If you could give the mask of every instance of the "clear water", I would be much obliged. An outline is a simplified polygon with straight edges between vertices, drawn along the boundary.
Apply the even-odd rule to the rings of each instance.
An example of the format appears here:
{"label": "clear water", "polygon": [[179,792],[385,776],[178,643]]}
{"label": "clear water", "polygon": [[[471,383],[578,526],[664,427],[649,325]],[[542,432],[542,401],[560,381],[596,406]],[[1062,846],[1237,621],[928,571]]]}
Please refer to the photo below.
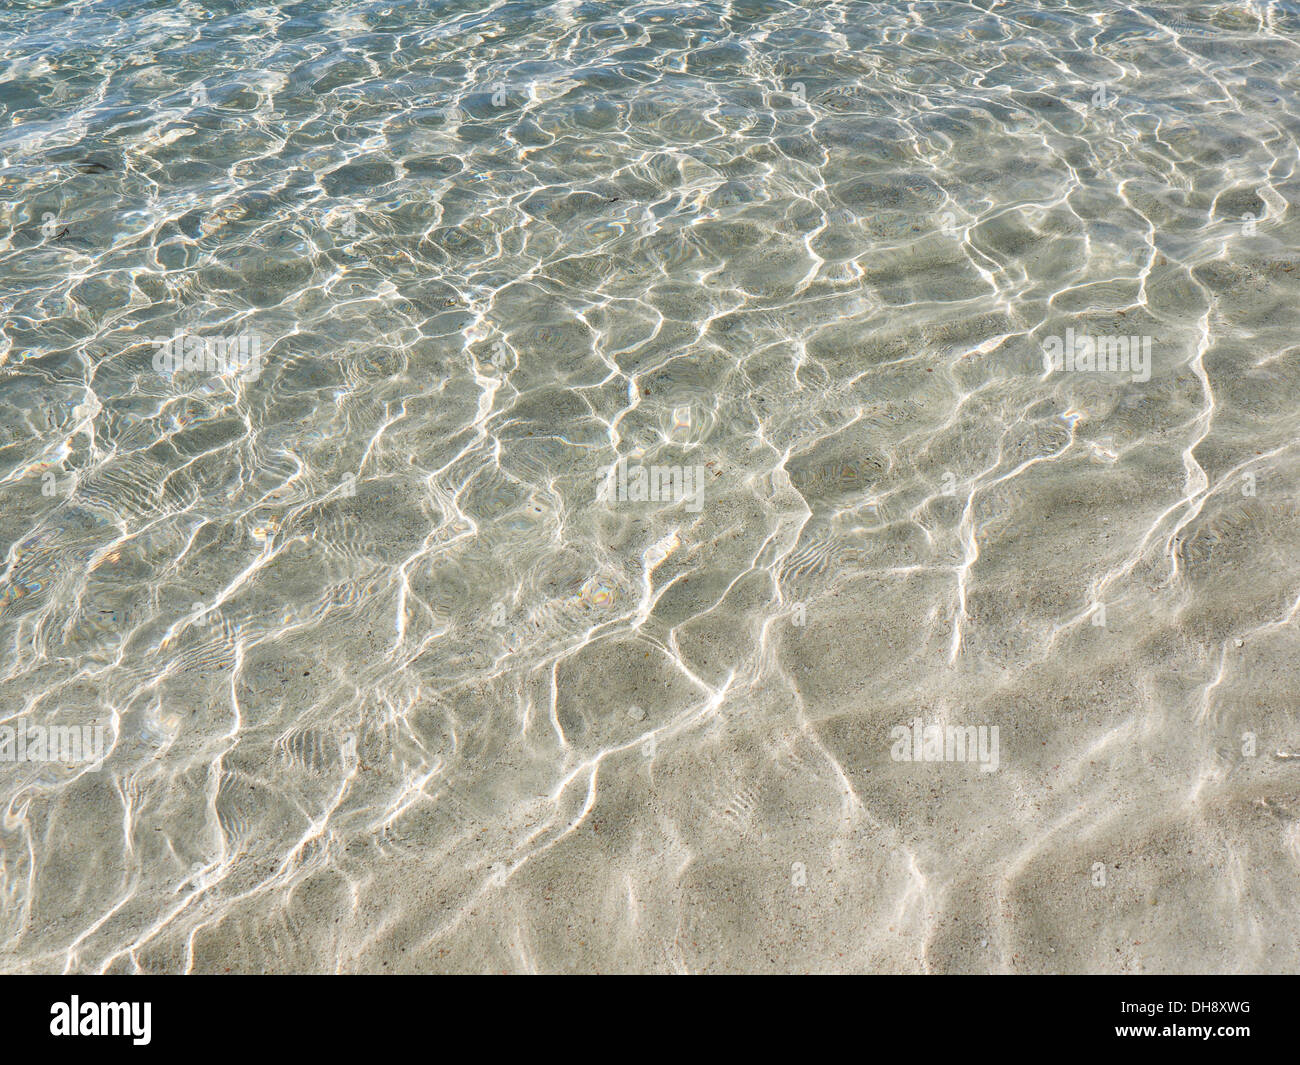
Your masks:
{"label": "clear water", "polygon": [[[9,971],[1048,971],[1295,970],[1300,846],[1296,658],[1300,533],[1295,506],[1300,280],[1300,4],[1275,2],[611,3],[6,3],[0,9],[0,718],[9,728],[102,727],[95,758],[0,761],[0,967]],[[891,731],[914,723],[998,728],[998,762],[902,760]],[[1125,338],[1130,365],[1050,364],[1080,337]],[[668,481],[665,499],[637,499],[638,473]]]}

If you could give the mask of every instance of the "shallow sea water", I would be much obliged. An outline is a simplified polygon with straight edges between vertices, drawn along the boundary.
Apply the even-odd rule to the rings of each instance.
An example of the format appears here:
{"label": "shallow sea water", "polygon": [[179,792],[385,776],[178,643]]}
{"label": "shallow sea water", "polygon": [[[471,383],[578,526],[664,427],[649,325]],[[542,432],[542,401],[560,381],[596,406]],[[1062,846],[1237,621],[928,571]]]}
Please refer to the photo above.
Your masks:
{"label": "shallow sea water", "polygon": [[[0,761],[0,970],[24,972],[503,971],[1293,971],[1300,962],[1300,728],[1296,663],[1300,584],[1296,433],[1300,356],[1300,4],[1276,2],[604,3],[114,3],[5,3],[0,31],[0,727],[102,727],[96,757]],[[895,731],[915,724],[996,729],[996,761],[902,759]],[[1044,361],[1087,336],[1132,360],[1105,372]],[[668,499],[636,499],[640,475],[669,484]],[[173,367],[163,340],[210,358]]]}

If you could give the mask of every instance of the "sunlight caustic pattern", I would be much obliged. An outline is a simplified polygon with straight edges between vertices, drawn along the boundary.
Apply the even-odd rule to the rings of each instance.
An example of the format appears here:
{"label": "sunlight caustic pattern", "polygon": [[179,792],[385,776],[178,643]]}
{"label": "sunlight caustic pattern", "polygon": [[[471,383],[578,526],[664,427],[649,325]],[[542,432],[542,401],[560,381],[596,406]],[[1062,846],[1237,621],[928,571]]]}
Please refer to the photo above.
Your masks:
{"label": "sunlight caustic pattern", "polygon": [[[1290,3],[852,2],[542,3],[144,3],[7,4],[0,17],[0,724],[16,734],[0,755],[0,970],[25,972],[498,971],[1127,971],[1295,969],[1300,937],[1289,915],[1300,881],[1296,627],[1300,606],[1297,425],[1300,281],[1300,6]],[[924,750],[930,728],[997,728],[997,770]],[[10,757],[29,727],[103,731],[75,757]]]}

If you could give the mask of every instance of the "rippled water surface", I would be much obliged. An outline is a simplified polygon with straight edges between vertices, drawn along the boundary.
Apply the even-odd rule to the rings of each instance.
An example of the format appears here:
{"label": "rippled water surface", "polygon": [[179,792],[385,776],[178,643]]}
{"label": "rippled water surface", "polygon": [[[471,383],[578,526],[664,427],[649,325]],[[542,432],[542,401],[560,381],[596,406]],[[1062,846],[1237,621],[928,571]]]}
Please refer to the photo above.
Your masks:
{"label": "rippled water surface", "polygon": [[[1300,608],[1297,411],[1300,376],[1300,4],[1276,2],[581,2],[5,3],[0,18],[0,723],[13,730],[101,726],[103,750],[0,762],[0,968],[10,971],[1293,971],[1300,962],[1300,790],[1296,623]],[[899,727],[996,727],[997,762],[899,756]],[[1051,351],[1119,348],[1129,364],[1051,363]]]}

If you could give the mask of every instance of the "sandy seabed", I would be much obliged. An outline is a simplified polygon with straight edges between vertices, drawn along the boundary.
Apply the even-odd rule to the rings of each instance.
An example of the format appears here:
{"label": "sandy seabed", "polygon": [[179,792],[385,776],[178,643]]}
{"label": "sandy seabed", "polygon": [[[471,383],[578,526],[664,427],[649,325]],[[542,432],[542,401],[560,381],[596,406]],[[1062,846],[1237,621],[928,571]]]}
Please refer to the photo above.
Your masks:
{"label": "sandy seabed", "polygon": [[[0,355],[0,722],[105,729],[109,748],[85,764],[0,763],[0,969],[13,972],[1288,972],[1300,967],[1300,723],[1297,719],[1300,224],[1296,223],[1300,23],[1288,5],[996,4],[686,5],[670,19],[653,6],[550,5],[270,8],[190,23],[0,14],[6,184],[0,287],[9,314]],[[256,375],[154,365],[158,336],[204,336],[260,356]],[[1088,363],[1118,337],[1148,366]],[[57,62],[30,58],[57,38]],[[232,59],[213,67],[213,33]]]}

